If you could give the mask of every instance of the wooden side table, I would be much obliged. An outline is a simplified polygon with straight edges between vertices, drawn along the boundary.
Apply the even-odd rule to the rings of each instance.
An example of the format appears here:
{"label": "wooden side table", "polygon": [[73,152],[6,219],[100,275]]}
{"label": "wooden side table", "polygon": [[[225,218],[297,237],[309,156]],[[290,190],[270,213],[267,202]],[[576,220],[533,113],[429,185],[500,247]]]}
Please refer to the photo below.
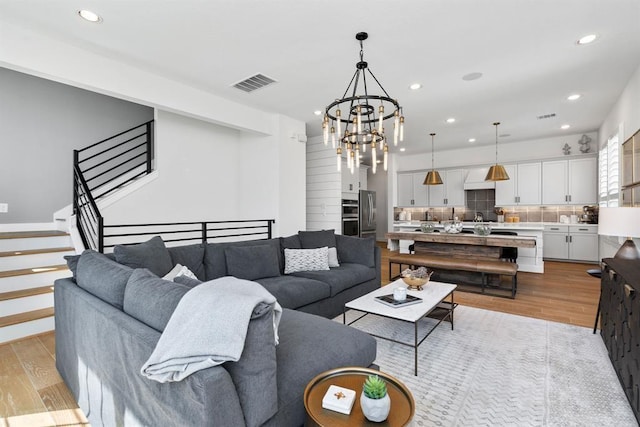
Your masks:
{"label": "wooden side table", "polygon": [[[415,404],[412,394],[401,381],[385,373],[373,369],[358,367],[345,367],[324,372],[312,379],[307,386],[304,393],[304,403],[307,414],[305,426],[339,427],[344,426],[405,426],[411,421],[415,412]],[[387,420],[381,423],[374,423],[367,420],[363,415],[360,404],[360,397],[366,376],[377,375],[385,380],[387,384],[387,389],[391,402],[391,408]],[[356,400],[349,415],[342,414],[337,412],[322,408],[322,400],[330,385],[336,385],[356,391]]]}

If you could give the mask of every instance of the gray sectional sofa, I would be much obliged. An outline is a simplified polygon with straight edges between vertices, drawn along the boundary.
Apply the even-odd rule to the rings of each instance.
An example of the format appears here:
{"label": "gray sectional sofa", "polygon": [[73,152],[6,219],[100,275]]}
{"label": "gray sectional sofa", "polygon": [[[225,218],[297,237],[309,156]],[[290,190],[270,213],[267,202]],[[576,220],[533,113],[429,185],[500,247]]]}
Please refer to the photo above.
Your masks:
{"label": "gray sectional sofa", "polygon": [[[328,319],[342,312],[344,303],[380,286],[380,251],[372,240],[336,235],[331,231],[300,233],[291,237],[229,243],[199,244],[166,248],[159,237],[138,245],[115,248],[113,254],[104,255],[90,250],[68,261],[75,276],[55,281],[56,363],[58,370],[93,425],[238,426],[300,426],[305,420],[303,393],[307,383],[320,372],[343,366],[371,366],[376,358],[376,341],[367,334]],[[252,314],[240,360],[201,370],[179,382],[160,383],[142,376],[140,369],[153,351],[170,317],[183,295],[199,283],[225,276],[233,276],[258,282],[276,297],[283,310],[278,330],[279,344],[274,344],[272,306],[257,306]],[[322,248],[334,246],[340,266],[313,271],[284,272],[291,269],[287,250]],[[177,264],[185,265],[199,280],[186,279],[173,281],[160,279]]]}

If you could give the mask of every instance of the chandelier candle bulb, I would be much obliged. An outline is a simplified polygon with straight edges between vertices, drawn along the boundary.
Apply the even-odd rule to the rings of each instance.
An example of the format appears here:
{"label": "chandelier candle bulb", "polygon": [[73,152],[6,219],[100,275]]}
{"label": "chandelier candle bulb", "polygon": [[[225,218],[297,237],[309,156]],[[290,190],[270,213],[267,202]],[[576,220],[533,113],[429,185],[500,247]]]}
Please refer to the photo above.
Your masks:
{"label": "chandelier candle bulb", "polygon": [[339,147],[337,149],[337,168],[338,172],[341,172],[342,156],[342,149],[343,148]]}
{"label": "chandelier candle bulb", "polygon": [[336,147],[336,137],[335,128],[333,125],[331,128],[331,132],[332,148],[335,149]]}
{"label": "chandelier candle bulb", "polygon": [[383,167],[384,171],[387,171],[388,167],[388,145],[385,143],[383,150]]}
{"label": "chandelier candle bulb", "polygon": [[404,116],[401,116],[400,119],[400,133],[399,138],[400,142],[403,142],[404,136]]}
{"label": "chandelier candle bulb", "polygon": [[384,111],[384,107],[385,106],[381,105],[379,107],[379,113],[378,132],[381,134],[383,134],[384,130],[383,129],[383,123]]}
{"label": "chandelier candle bulb", "polygon": [[337,129],[336,127],[337,133],[337,135],[340,136],[341,134],[341,113],[340,109],[337,109],[336,112],[336,121]]}

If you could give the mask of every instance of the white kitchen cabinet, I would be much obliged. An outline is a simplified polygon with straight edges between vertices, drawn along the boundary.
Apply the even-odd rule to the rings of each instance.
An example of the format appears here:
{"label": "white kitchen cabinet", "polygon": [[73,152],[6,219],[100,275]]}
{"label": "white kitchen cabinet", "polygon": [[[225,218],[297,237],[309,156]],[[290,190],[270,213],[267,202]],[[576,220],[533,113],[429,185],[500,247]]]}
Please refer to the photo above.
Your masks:
{"label": "white kitchen cabinet", "polygon": [[597,227],[578,225],[546,225],[543,238],[544,246],[544,257],[553,259],[579,261],[587,261],[596,262],[599,260]]}
{"label": "white kitchen cabinet", "polygon": [[542,204],[549,205],[576,204],[576,205],[593,204],[597,203],[597,159],[593,157],[567,160],[547,161],[542,163]]}
{"label": "white kitchen cabinet", "polygon": [[428,204],[428,186],[423,185],[424,180],[426,173],[422,172],[415,173],[398,173],[398,207],[426,207]]}
{"label": "white kitchen cabinet", "polygon": [[465,206],[464,181],[464,170],[460,169],[453,169],[449,170],[444,170],[440,172],[443,183],[442,185],[434,185],[428,186],[429,206],[431,207],[444,206]]}
{"label": "white kitchen cabinet", "polygon": [[542,199],[541,184],[541,173],[542,167],[540,162],[534,162],[532,163],[525,163],[505,165],[505,169],[510,178],[509,180],[501,181],[497,181],[495,193],[497,206],[530,205],[539,205]]}
{"label": "white kitchen cabinet", "polygon": [[367,167],[361,165],[360,169],[355,167],[353,175],[347,165],[346,161],[343,161],[341,171],[342,188],[343,198],[347,198],[358,195],[360,189],[367,189]]}

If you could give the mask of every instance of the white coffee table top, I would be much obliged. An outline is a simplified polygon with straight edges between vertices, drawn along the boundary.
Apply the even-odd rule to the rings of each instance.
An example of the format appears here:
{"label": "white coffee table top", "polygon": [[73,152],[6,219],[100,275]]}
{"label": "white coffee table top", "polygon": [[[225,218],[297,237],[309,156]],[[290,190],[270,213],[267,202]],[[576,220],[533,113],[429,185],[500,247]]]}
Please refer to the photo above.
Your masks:
{"label": "white coffee table top", "polygon": [[351,309],[411,322],[416,322],[431,311],[449,295],[456,289],[457,285],[453,284],[430,281],[424,286],[422,291],[407,290],[407,294],[422,298],[422,302],[402,307],[392,307],[379,302],[374,299],[377,296],[391,294],[396,287],[407,287],[401,278],[391,283],[345,304],[345,307]]}

